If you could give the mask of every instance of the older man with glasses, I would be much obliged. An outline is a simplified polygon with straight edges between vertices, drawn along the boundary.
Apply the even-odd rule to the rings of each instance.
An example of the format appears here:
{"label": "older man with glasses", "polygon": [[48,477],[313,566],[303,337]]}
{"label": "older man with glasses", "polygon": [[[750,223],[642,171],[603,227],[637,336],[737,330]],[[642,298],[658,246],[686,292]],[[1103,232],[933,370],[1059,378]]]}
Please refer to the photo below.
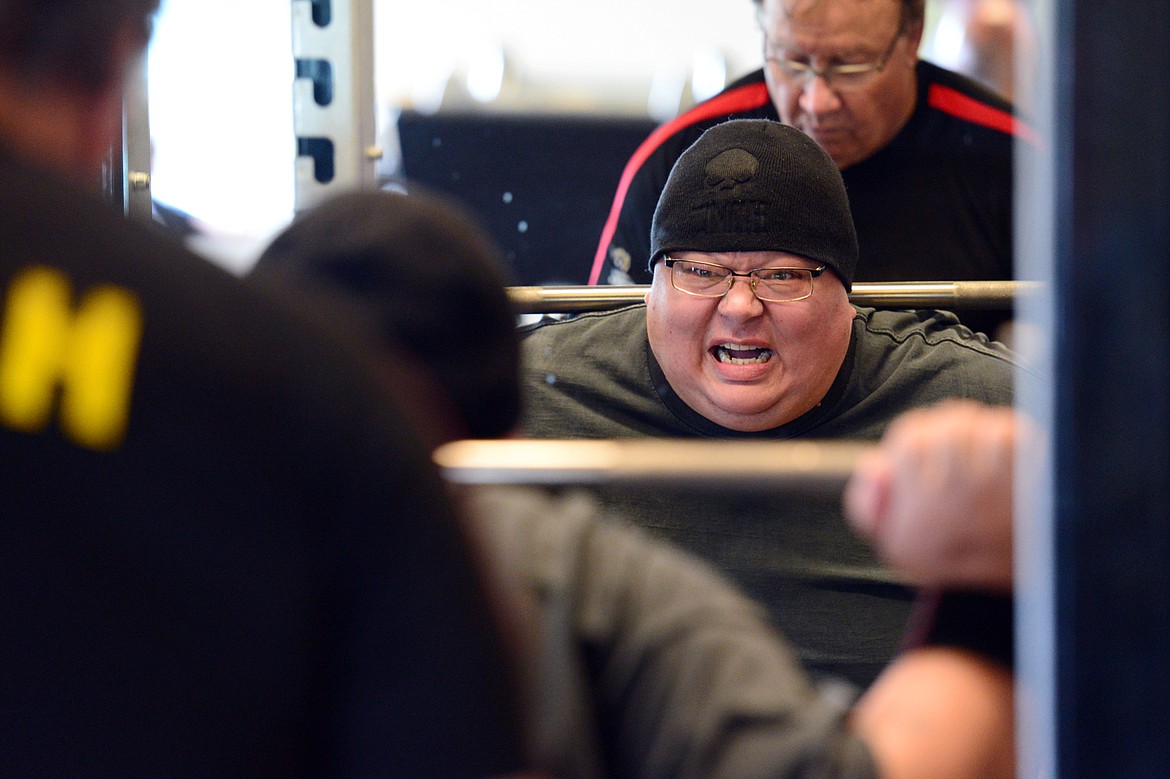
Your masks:
{"label": "older man with glasses", "polygon": [[[925,0],[755,0],[763,39],[764,67],[659,128],[635,152],[623,173],[594,260],[589,283],[615,284],[650,283],[649,234],[654,207],[675,159],[709,127],[735,117],[777,119],[808,133],[828,152],[844,176],[861,249],[855,278],[866,281],[958,280],[1004,280],[1013,278],[1012,231],[1013,138],[1031,138],[1031,131],[1015,118],[1012,104],[969,79],[917,58],[923,30]],[[984,313],[964,315],[964,323],[993,335],[1005,316]]]}
{"label": "older man with glasses", "polygon": [[[957,324],[952,316],[938,312],[895,312],[853,308],[848,298],[857,259],[857,244],[845,189],[833,160],[810,137],[780,122],[738,119],[713,126],[676,162],[655,211],[651,236],[652,284],[643,305],[528,326],[524,342],[527,434],[542,438],[613,438],[647,436],[877,439],[899,413],[956,396],[996,405],[1010,404],[1015,358],[1007,349]],[[711,560],[767,606],[812,669],[833,672],[865,685],[893,653],[907,614],[908,596],[845,526],[837,500],[800,496],[759,506],[731,487],[673,500],[654,494],[615,495],[612,500],[626,515]]]}

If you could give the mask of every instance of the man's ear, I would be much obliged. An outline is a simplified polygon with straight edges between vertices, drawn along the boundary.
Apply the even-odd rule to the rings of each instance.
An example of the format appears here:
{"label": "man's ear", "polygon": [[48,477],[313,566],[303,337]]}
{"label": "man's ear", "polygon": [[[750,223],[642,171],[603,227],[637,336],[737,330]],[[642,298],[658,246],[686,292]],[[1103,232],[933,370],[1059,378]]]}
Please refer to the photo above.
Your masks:
{"label": "man's ear", "polygon": [[144,67],[145,49],[137,35],[125,31],[116,38],[116,42],[111,51],[111,82],[95,93],[78,95],[78,107],[85,125],[90,130],[78,133],[77,144],[79,164],[86,170],[98,171],[103,160],[111,145],[120,138],[122,129],[125,89],[131,75],[138,67]]}
{"label": "man's ear", "polygon": [[653,284],[658,274],[658,268],[662,264],[657,261],[655,261],[651,268],[651,285],[643,297],[643,301],[648,304],[651,293],[653,290]]}
{"label": "man's ear", "polygon": [[123,93],[120,83],[104,90],[100,93],[88,96],[81,102],[81,114],[84,124],[92,130],[77,134],[77,154],[79,166],[85,170],[97,172],[110,147],[120,137],[123,114]]}
{"label": "man's ear", "polygon": [[923,22],[920,20],[907,27],[904,34],[915,52],[919,50],[924,29]]}

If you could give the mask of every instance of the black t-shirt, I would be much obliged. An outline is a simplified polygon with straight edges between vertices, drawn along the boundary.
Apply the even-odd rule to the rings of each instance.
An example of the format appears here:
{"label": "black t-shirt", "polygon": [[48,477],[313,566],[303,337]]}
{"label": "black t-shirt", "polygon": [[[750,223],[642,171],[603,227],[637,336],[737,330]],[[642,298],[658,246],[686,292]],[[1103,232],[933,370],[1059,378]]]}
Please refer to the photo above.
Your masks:
{"label": "black t-shirt", "polygon": [[393,402],[401,380],[378,372],[373,360],[282,303],[135,224],[52,176],[0,154],[0,457],[4,464],[0,554],[1,607],[0,774],[178,776],[382,774],[444,777],[500,774],[520,768],[505,667],[469,550],[424,450]]}
{"label": "black t-shirt", "polygon": [[[860,253],[855,281],[1012,280],[1012,234],[1013,138],[1031,139],[1031,130],[1014,118],[1011,104],[971,80],[922,60],[917,65],[918,91],[914,113],[891,143],[870,157],[842,171],[858,236]],[[634,153],[624,173],[594,263],[591,284],[649,284],[648,254],[651,224],[655,206],[674,162],[709,126],[735,118],[780,119],[769,97],[762,70],[745,76],[721,93],[662,126]],[[1006,318],[1002,314],[964,315],[964,322],[987,332]]]}

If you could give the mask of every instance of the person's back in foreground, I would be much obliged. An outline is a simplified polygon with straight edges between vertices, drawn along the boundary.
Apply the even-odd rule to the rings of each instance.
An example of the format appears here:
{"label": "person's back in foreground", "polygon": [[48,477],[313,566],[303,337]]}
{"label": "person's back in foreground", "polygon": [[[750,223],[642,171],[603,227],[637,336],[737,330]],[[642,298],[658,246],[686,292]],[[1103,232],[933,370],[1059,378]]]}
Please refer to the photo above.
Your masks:
{"label": "person's back in foreground", "polygon": [[472,554],[415,434],[389,397],[404,392],[398,378],[305,316],[126,220],[77,183],[94,182],[120,116],[120,74],[146,44],[154,0],[52,2],[1,0],[0,10],[0,458],[5,463],[0,662],[7,677],[0,690],[0,774],[16,776],[497,775],[521,769],[506,672]]}
{"label": "person's back in foreground", "polygon": [[[846,701],[822,698],[801,672],[784,640],[766,625],[760,610],[704,564],[599,511],[596,504],[579,491],[556,496],[534,489],[463,485],[458,494],[489,546],[524,627],[529,742],[538,767],[560,777],[871,777],[879,770],[887,777],[999,776],[1011,773],[1010,682],[1003,668],[952,650],[917,650],[902,658],[879,693],[865,698],[851,727]],[[506,434],[516,423],[520,397],[514,316],[503,290],[498,253],[460,210],[424,194],[352,193],[334,199],[300,216],[262,255],[252,275],[257,282],[291,284],[302,293],[326,295],[346,309],[393,361],[401,344],[419,367],[432,403],[417,410],[439,444],[464,435],[490,439]],[[932,694],[901,697],[915,683],[930,686]],[[476,370],[466,370],[464,355],[472,357]],[[434,347],[459,342],[458,351]]]}
{"label": "person's back in foreground", "polygon": [[[805,134],[775,121],[739,120],[714,125],[677,161],[654,216],[652,263],[655,277],[643,305],[528,326],[523,341],[525,401],[524,432],[536,438],[682,437],[744,439],[877,439],[897,414],[956,395],[994,404],[1010,404],[1015,356],[941,312],[878,311],[850,306],[848,295],[858,250],[843,182],[830,157]],[[606,494],[607,503],[638,524],[707,559],[767,608],[810,668],[845,677],[864,687],[893,655],[908,613],[909,594],[844,525],[837,500],[811,493],[780,500],[715,488],[678,495],[663,490]]]}

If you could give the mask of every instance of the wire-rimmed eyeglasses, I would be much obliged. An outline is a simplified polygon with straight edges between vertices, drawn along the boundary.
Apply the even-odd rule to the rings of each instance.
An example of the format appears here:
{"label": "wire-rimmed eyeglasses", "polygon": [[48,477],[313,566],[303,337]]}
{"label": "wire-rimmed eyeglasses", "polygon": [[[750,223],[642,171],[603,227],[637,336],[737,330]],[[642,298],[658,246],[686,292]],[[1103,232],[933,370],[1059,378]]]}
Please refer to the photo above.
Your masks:
{"label": "wire-rimmed eyeglasses", "polygon": [[736,277],[748,278],[753,292],[758,299],[769,302],[789,302],[803,300],[812,296],[814,289],[814,279],[823,274],[827,267],[824,263],[814,269],[794,267],[768,267],[754,269],[745,273],[737,272],[718,264],[701,261],[677,259],[664,256],[664,265],[670,270],[672,286],[680,292],[698,297],[721,298],[729,292]]}
{"label": "wire-rimmed eyeglasses", "polygon": [[885,68],[892,56],[895,46],[904,33],[900,28],[881,57],[875,61],[863,63],[841,63],[819,68],[806,61],[794,60],[772,53],[770,44],[765,40],[765,62],[789,80],[822,78],[830,88],[842,91],[848,91],[864,87],[870,79]]}

